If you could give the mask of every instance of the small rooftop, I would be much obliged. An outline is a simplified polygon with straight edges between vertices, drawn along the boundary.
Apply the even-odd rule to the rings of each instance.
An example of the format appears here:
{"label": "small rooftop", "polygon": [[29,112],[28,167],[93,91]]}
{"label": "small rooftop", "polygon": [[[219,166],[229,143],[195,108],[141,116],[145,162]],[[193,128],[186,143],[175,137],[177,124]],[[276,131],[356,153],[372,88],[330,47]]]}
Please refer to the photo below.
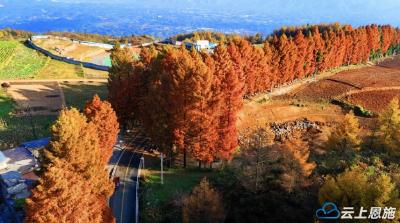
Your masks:
{"label": "small rooftop", "polygon": [[49,142],[51,138],[43,138],[36,140],[26,142],[15,148],[4,151],[0,154],[0,161],[2,160],[2,156],[4,157],[3,160],[6,162],[0,162],[0,170],[0,174],[12,171],[17,171],[21,173],[21,174],[25,174],[30,172],[37,167],[36,159],[38,155],[38,151],[37,150],[42,148],[46,146]]}

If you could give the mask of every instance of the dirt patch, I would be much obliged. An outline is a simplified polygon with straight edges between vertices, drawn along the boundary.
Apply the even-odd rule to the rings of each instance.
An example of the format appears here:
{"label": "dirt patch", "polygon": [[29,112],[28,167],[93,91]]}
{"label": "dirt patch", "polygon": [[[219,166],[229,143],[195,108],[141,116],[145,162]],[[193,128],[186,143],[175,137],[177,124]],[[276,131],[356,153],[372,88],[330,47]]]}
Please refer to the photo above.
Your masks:
{"label": "dirt patch", "polygon": [[101,65],[103,65],[103,58],[109,57],[110,53],[105,49],[99,47],[89,46],[77,43],[67,40],[51,38],[46,39],[39,39],[35,40],[35,44],[57,55],[65,57],[73,58],[80,61],[91,62]]}
{"label": "dirt patch", "polygon": [[326,103],[305,103],[300,106],[290,101],[277,100],[273,99],[264,103],[260,103],[253,101],[246,101],[238,116],[238,130],[263,126],[275,122],[285,122],[294,120],[307,118],[308,120],[316,122],[336,122],[340,120],[344,117],[344,113],[340,107],[338,106]]}
{"label": "dirt patch", "polygon": [[21,116],[28,115],[57,115],[61,109],[65,106],[64,96],[58,82],[44,82],[26,83],[22,82],[14,83],[11,82],[11,87],[7,91],[13,99],[16,102],[17,106],[15,110],[17,115]]}

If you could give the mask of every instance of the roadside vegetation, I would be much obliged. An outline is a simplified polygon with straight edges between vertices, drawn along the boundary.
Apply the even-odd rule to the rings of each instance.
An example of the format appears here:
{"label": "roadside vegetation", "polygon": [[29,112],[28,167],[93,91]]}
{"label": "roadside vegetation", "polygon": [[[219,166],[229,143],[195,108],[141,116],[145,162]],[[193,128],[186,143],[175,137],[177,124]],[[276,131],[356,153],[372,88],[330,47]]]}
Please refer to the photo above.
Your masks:
{"label": "roadside vegetation", "polygon": [[164,171],[164,183],[161,185],[161,180],[160,169],[149,168],[144,171],[144,180],[141,191],[141,215],[144,222],[158,222],[162,221],[179,222],[181,219],[182,210],[178,208],[183,198],[191,192],[192,188],[199,184],[203,178],[209,178],[216,174],[212,169],[202,169],[190,168],[186,169],[180,168],[166,168]]}

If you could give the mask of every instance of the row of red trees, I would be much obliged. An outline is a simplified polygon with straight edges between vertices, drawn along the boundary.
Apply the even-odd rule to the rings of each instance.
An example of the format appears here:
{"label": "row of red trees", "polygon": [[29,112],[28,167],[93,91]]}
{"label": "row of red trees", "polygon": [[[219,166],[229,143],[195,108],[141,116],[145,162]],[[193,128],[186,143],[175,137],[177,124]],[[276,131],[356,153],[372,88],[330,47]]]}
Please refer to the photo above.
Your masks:
{"label": "row of red trees", "polygon": [[251,94],[268,90],[272,87],[282,84],[290,82],[296,79],[303,78],[327,70],[344,65],[363,63],[382,56],[390,55],[399,50],[400,38],[400,30],[387,25],[383,26],[372,25],[364,26],[354,29],[350,25],[343,26],[336,24],[329,25],[320,25],[301,27],[293,27],[279,30],[272,35],[268,37],[263,46],[263,50],[257,49],[257,46],[253,46],[246,42],[242,42],[240,46],[240,51],[247,60],[246,63],[249,68],[246,73],[246,93]]}
{"label": "row of red trees", "polygon": [[150,48],[143,49],[139,61],[134,61],[132,53],[129,49],[114,48],[112,55],[113,66],[110,73],[109,86],[109,94],[110,100],[122,123],[128,123],[133,120],[140,120],[148,135],[166,152],[172,153],[176,152],[189,153],[198,160],[207,163],[217,158],[229,159],[237,147],[236,117],[241,105],[242,97],[247,94],[251,94],[268,90],[272,87],[312,75],[322,71],[343,65],[365,62],[372,58],[390,54],[399,49],[400,31],[389,26],[381,26],[371,25],[354,29],[350,26],[333,25],[326,25],[288,28],[277,31],[266,40],[262,47],[254,45],[239,37],[232,38],[225,44],[220,44],[212,54],[179,48],[168,47],[160,49]]}
{"label": "row of red trees", "polygon": [[237,147],[236,125],[236,115],[241,105],[243,93],[243,81],[242,64],[236,63],[234,58],[238,58],[239,50],[235,44],[228,44],[228,47],[220,47],[211,55],[183,48],[174,48],[170,47],[160,51],[153,48],[144,49],[141,54],[141,61],[131,62],[131,52],[127,49],[115,49],[112,55],[113,65],[110,76],[109,87],[109,97],[122,122],[126,123],[134,119],[139,120],[153,141],[161,147],[167,153],[182,152],[186,161],[186,154],[190,154],[196,159],[205,163],[209,163],[217,157],[222,157],[228,159]]}

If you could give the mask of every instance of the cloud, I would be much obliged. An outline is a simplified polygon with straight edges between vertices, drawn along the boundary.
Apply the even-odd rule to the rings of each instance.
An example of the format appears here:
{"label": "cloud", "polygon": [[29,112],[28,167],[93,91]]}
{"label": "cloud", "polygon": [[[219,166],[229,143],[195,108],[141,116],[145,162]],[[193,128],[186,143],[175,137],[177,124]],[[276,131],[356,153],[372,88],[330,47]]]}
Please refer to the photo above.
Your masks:
{"label": "cloud", "polygon": [[340,211],[339,210],[335,204],[331,202],[325,202],[321,208],[316,211],[316,214],[317,218],[322,219],[339,219],[340,215]]}

